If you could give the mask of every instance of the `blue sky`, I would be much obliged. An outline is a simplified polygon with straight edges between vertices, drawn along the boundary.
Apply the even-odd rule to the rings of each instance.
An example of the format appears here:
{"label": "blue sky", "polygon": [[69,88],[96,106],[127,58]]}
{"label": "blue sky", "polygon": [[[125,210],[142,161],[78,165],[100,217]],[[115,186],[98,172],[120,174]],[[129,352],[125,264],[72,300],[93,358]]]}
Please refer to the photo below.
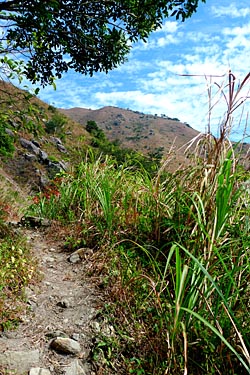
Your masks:
{"label": "blue sky", "polygon": [[[95,109],[110,105],[155,114],[165,114],[170,117],[176,117],[202,132],[206,129],[208,122],[208,88],[212,90],[212,105],[216,104],[212,112],[211,124],[214,134],[223,117],[226,107],[225,101],[221,98],[221,92],[214,82],[223,87],[227,84],[228,74],[230,68],[239,84],[250,70],[250,11],[249,0],[230,1],[226,0],[207,0],[206,4],[200,3],[197,13],[183,23],[171,18],[165,20],[163,27],[151,35],[147,43],[140,42],[134,45],[126,63],[108,74],[100,73],[90,78],[71,71],[64,75],[62,79],[56,82],[57,88],[55,92],[51,86],[40,90],[39,98],[54,106],[64,108],[79,107]],[[234,113],[234,127],[232,133],[232,138],[239,139],[245,125],[250,102],[246,101],[244,108]],[[242,94],[243,98],[249,95],[250,81]],[[222,76],[209,79],[208,75]],[[180,76],[183,74],[199,76]]]}

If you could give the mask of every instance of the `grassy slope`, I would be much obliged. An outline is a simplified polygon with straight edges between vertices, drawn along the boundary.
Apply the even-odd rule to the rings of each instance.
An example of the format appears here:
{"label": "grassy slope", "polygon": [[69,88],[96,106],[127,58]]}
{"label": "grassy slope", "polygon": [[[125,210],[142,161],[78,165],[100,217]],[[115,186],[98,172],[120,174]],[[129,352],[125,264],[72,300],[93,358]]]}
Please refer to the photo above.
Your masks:
{"label": "grassy slope", "polygon": [[130,110],[127,110],[115,107],[105,107],[97,110],[83,109],[85,108],[60,109],[60,111],[85,126],[88,120],[92,120],[96,122],[99,127],[103,130],[109,140],[119,140],[121,147],[131,148],[146,154],[155,150],[163,146],[164,150],[163,152],[166,156],[174,146],[175,156],[172,169],[176,168],[182,163],[186,163],[184,155],[185,145],[192,139],[198,135],[198,132],[190,127],[178,121],[162,118],[157,116],[149,115]]}

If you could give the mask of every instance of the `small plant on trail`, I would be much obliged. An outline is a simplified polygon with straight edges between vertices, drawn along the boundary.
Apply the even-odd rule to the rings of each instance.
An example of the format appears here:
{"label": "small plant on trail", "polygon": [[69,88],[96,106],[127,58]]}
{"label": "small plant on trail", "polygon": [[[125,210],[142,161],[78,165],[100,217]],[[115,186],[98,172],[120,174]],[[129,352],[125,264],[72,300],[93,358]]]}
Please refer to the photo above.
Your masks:
{"label": "small plant on trail", "polygon": [[29,284],[34,277],[35,265],[29,254],[29,250],[22,239],[15,237],[13,240],[13,234],[8,228],[4,228],[4,224],[0,223],[1,230],[0,251],[0,262],[1,266],[0,271],[0,331],[1,331],[15,327],[18,323],[20,314],[23,310],[24,307],[22,302],[24,298],[24,287]]}

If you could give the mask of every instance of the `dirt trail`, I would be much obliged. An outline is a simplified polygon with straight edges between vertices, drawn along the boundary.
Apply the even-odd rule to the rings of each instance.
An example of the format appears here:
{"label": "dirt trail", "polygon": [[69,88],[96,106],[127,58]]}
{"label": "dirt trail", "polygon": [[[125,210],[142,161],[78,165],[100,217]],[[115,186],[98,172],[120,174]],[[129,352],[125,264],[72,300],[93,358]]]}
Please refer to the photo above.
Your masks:
{"label": "dirt trail", "polygon": [[[85,276],[88,265],[88,260],[73,264],[68,261],[69,254],[62,250],[62,243],[55,241],[43,231],[22,229],[31,246],[34,257],[38,263],[38,269],[41,274],[41,281],[26,289],[27,302],[31,310],[22,316],[22,321],[17,330],[4,333],[0,337],[0,362],[9,368],[14,368],[18,374],[60,374],[72,375],[82,374],[89,375],[96,374],[90,359],[92,341],[95,334],[94,329],[101,304],[101,298]],[[67,354],[60,350],[51,349],[51,343],[55,337],[65,336],[75,343],[79,344],[80,349],[77,353]],[[34,368],[41,368],[35,371]]]}

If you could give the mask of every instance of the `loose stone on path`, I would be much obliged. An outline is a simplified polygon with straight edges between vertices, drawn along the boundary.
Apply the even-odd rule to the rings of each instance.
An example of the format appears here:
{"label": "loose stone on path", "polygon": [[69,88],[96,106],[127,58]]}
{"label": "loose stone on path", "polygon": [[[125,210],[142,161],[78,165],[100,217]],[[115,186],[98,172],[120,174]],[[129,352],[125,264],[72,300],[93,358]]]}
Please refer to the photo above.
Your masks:
{"label": "loose stone on path", "polygon": [[80,353],[81,352],[81,348],[80,344],[76,341],[72,339],[68,338],[60,337],[56,337],[58,338],[53,339],[50,345],[50,348],[60,353],[67,354],[73,354],[75,355]]}
{"label": "loose stone on path", "polygon": [[29,372],[29,375],[51,375],[51,372],[47,369],[42,368],[38,367],[36,368],[31,368]]}

